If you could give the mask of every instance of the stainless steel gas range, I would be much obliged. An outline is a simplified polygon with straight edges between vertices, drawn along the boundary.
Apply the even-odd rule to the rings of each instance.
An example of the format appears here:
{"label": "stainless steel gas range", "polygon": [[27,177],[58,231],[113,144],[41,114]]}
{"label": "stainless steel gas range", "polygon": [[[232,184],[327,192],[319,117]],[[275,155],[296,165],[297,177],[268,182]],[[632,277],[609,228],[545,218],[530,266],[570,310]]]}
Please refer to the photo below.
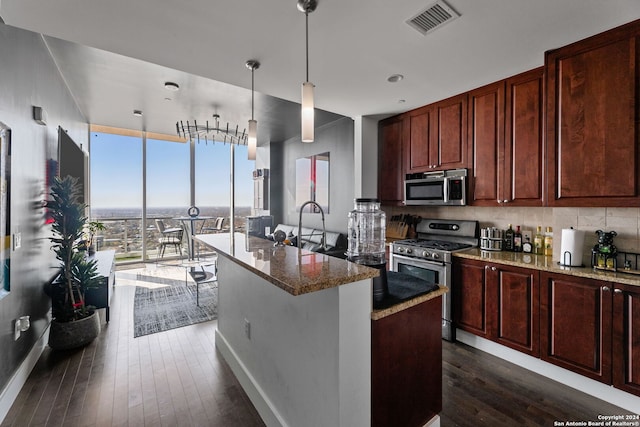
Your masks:
{"label": "stainless steel gas range", "polygon": [[451,307],[452,291],[451,273],[452,269],[451,260],[453,252],[478,246],[479,236],[479,221],[461,220],[423,219],[416,227],[417,235],[416,239],[401,240],[393,242],[390,258],[391,270],[413,275],[429,282],[449,287],[449,293],[443,294],[442,325],[442,334],[444,340],[455,341],[455,330],[452,325]]}

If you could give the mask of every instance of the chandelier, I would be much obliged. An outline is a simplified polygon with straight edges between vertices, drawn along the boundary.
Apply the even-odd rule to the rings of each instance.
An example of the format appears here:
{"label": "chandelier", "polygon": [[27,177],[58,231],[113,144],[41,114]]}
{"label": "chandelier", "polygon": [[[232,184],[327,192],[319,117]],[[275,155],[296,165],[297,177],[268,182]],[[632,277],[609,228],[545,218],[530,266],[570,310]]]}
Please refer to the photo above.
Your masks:
{"label": "chandelier", "polygon": [[176,128],[178,136],[184,138],[189,141],[200,143],[201,139],[206,144],[210,141],[227,143],[239,145],[246,145],[248,137],[246,129],[242,129],[241,133],[237,124],[234,129],[227,121],[226,126],[221,126],[219,121],[220,115],[214,114],[212,124],[208,120],[203,124],[198,124],[196,120],[183,122],[183,121],[176,122]]}

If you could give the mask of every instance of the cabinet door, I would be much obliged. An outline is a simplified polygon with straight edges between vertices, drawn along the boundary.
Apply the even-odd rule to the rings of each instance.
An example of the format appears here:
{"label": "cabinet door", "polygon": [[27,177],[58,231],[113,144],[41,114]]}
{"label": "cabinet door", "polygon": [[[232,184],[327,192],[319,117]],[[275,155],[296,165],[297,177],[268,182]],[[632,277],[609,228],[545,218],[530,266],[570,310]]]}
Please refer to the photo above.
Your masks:
{"label": "cabinet door", "polygon": [[495,324],[494,338],[496,342],[539,358],[539,274],[537,270],[500,265],[490,265],[492,270],[496,267],[497,308]]}
{"label": "cabinet door", "polygon": [[612,294],[609,283],[566,275],[542,273],[541,278],[540,309],[540,347],[541,358],[546,361],[607,384],[611,384],[612,314]]}
{"label": "cabinet door", "polygon": [[467,168],[467,94],[462,94],[439,102],[433,105],[434,110],[432,119],[433,123],[431,127],[433,133],[430,139],[430,153],[429,157],[435,169],[441,170],[446,169]]}
{"label": "cabinet door", "polygon": [[490,315],[495,309],[495,295],[491,295],[487,285],[486,275],[490,271],[485,262],[455,258],[453,264],[453,273],[452,308],[454,323],[456,327],[482,337],[489,338],[491,329],[490,320]]}
{"label": "cabinet door", "polygon": [[613,360],[613,383],[615,387],[640,396],[640,287],[617,285],[614,291],[614,317]]}
{"label": "cabinet door", "polygon": [[378,170],[378,197],[382,204],[398,205],[402,203],[404,196],[403,184],[404,180],[402,164],[402,147],[403,125],[402,117],[398,116],[381,121],[379,125],[379,147]]}
{"label": "cabinet door", "polygon": [[640,24],[633,23],[547,53],[545,60],[547,71],[547,153],[549,160],[548,183],[548,204],[554,206],[615,206],[640,206],[639,174],[640,154],[637,122],[638,66],[640,55],[637,36],[640,32]]}
{"label": "cabinet door", "polygon": [[469,156],[471,160],[472,178],[469,183],[471,196],[468,203],[478,206],[494,206],[503,201],[503,187],[502,183],[504,171],[503,161],[504,153],[503,141],[504,133],[504,80],[473,91],[469,93],[469,112],[468,139],[471,152]]}
{"label": "cabinet door", "polygon": [[408,138],[405,142],[405,162],[407,173],[425,172],[433,169],[436,158],[432,162],[429,156],[430,131],[432,110],[430,107],[417,109],[409,114],[409,134]]}
{"label": "cabinet door", "polygon": [[543,206],[543,87],[544,68],[540,68],[506,79],[506,119],[504,153],[504,161],[502,181],[502,196],[504,201],[516,206]]}

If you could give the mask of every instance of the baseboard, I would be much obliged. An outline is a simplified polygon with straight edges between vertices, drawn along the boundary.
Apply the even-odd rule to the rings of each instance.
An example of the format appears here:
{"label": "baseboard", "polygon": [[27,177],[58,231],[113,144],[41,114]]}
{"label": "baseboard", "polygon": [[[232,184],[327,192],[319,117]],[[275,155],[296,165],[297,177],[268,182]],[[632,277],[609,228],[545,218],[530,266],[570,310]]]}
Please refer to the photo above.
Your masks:
{"label": "baseboard", "polygon": [[31,350],[16,371],[0,394],[0,425],[3,421],[28,378],[48,342],[49,330],[48,326],[40,338],[35,342]]}
{"label": "baseboard", "polygon": [[583,376],[531,356],[461,330],[456,329],[456,339],[461,342],[524,368],[602,400],[637,414],[640,405],[640,397],[636,396],[600,382]]}
{"label": "baseboard", "polygon": [[287,427],[288,425],[278,412],[262,389],[242,362],[221,333],[216,329],[215,341],[216,347],[220,352],[225,360],[228,364],[261,417],[267,426],[276,426]]}

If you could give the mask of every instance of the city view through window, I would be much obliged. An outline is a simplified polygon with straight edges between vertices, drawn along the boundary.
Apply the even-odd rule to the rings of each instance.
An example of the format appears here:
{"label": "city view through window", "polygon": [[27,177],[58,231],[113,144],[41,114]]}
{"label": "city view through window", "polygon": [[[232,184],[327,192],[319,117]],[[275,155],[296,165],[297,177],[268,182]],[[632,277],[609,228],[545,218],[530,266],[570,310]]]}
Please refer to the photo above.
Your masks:
{"label": "city view through window", "polygon": [[[155,219],[161,219],[167,228],[182,228],[184,223],[177,218],[188,216],[188,210],[191,205],[191,178],[190,143],[150,139],[146,139],[146,155],[144,155],[142,136],[126,136],[114,134],[92,132],[90,144],[90,215],[92,220],[102,222],[106,229],[97,234],[96,243],[99,249],[115,249],[117,262],[142,261],[144,252],[146,261],[156,259],[160,234]],[[219,232],[215,227],[216,218],[225,217],[223,231],[229,231],[230,199],[230,145],[218,142],[214,143],[195,143],[194,185],[195,203],[200,212],[200,216],[211,218],[196,222],[196,232]],[[244,231],[245,217],[251,214],[253,195],[252,172],[255,166],[253,161],[247,160],[247,146],[235,146],[234,166],[235,172],[235,231]],[[167,248],[164,256],[176,256],[175,248]],[[146,182],[146,212],[143,211],[144,182]],[[146,216],[146,228],[142,229],[143,212]],[[183,255],[187,251],[185,238],[182,247]],[[146,163],[146,181],[143,173]]]}

